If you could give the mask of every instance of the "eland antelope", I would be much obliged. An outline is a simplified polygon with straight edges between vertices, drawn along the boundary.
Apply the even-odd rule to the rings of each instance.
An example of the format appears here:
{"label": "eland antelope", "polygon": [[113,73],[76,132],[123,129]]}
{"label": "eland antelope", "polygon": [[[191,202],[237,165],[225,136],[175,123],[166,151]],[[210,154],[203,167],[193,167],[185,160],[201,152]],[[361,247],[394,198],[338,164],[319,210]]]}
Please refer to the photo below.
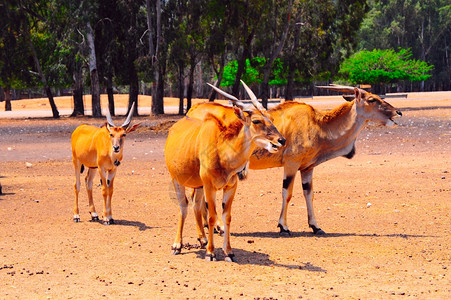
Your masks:
{"label": "eland antelope", "polygon": [[[275,153],[285,144],[285,140],[273,124],[270,117],[258,102],[254,94],[252,98],[253,107],[244,105],[236,98],[225,93],[233,102],[234,106],[230,108],[235,117],[234,121],[228,123],[212,114],[206,114],[201,120],[188,117],[184,117],[172,126],[169,132],[165,147],[165,159],[176,193],[180,208],[180,212],[176,237],[172,248],[173,254],[180,254],[182,246],[182,234],[187,212],[188,201],[185,192],[185,187],[194,188],[194,210],[199,240],[203,247],[207,242],[206,260],[216,260],[214,251],[213,234],[213,228],[216,221],[216,214],[215,199],[217,190],[223,190],[224,251],[227,261],[234,261],[234,255],[230,243],[230,237],[231,207],[237,187],[237,173],[245,167],[250,156],[257,146],[271,153]],[[206,237],[201,216],[204,196],[208,205],[209,217],[207,222],[210,223],[208,241]],[[218,109],[225,108],[225,106],[217,106]]]}
{"label": "eland antelope", "polygon": [[71,136],[72,156],[76,179],[74,186],[75,192],[74,215],[73,219],[75,223],[80,221],[78,202],[78,197],[80,189],[80,175],[83,171],[85,167],[88,168],[85,180],[89,203],[89,211],[93,221],[98,221],[99,218],[94,205],[92,196],[93,180],[95,176],[95,169],[97,169],[101,178],[103,201],[103,224],[107,225],[115,223],[112,217],[111,202],[112,198],[114,181],[117,169],[123,157],[123,149],[126,135],[136,129],[141,124],[136,124],[130,127],[130,124],[135,106],[135,104],[133,104],[125,121],[121,126],[115,126],[108,109],[106,115],[107,121],[101,128],[89,125],[81,125],[75,129]]}

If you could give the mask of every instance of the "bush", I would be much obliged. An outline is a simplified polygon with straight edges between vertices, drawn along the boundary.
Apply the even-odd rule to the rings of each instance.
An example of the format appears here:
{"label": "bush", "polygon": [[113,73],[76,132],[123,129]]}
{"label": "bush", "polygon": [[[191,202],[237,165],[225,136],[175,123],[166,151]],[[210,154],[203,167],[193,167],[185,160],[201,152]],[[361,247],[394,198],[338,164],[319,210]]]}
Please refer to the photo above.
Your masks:
{"label": "bush", "polygon": [[372,51],[362,51],[358,52],[347,59],[341,64],[340,72],[347,80],[353,84],[374,84],[395,83],[402,80],[415,81],[423,81],[432,76],[427,73],[432,70],[433,65],[429,65],[423,61],[411,59],[412,54],[410,49],[404,49],[400,48],[398,53],[391,49],[385,50],[376,49]]}

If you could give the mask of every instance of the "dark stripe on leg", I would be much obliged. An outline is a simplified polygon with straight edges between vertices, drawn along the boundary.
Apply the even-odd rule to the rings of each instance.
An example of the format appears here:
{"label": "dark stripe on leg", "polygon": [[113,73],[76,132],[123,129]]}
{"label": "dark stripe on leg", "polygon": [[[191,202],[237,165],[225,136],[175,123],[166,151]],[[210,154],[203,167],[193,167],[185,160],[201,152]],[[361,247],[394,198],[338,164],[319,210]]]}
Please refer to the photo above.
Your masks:
{"label": "dark stripe on leg", "polygon": [[353,146],[353,147],[349,153],[343,156],[349,159],[352,159],[354,156],[356,152],[355,146]]}
{"label": "dark stripe on leg", "polygon": [[309,182],[305,183],[302,183],[302,186],[303,190],[307,191],[308,189],[308,191],[311,190],[311,183]]}
{"label": "dark stripe on leg", "polygon": [[288,188],[290,185],[293,179],[293,176],[288,176],[287,178],[283,180],[283,187],[284,189],[288,189]]}

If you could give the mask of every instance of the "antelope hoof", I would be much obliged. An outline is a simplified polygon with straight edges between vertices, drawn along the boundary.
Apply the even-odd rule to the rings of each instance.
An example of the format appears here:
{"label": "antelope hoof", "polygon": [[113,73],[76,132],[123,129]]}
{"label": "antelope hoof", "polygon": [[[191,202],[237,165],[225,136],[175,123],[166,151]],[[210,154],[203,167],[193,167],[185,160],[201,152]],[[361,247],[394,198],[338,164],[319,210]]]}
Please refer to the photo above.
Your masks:
{"label": "antelope hoof", "polygon": [[237,173],[238,177],[240,181],[247,179],[247,169],[246,171],[245,169]]}
{"label": "antelope hoof", "polygon": [[234,254],[230,254],[226,256],[225,259],[226,262],[235,262],[235,258],[234,260],[235,255]]}
{"label": "antelope hoof", "polygon": [[181,247],[179,248],[172,247],[171,250],[172,250],[171,254],[174,255],[179,255],[181,252]]}
{"label": "antelope hoof", "polygon": [[282,236],[291,236],[291,231],[289,229],[285,229],[281,224],[278,224],[278,228],[280,228],[280,230],[279,235]]}
{"label": "antelope hoof", "polygon": [[217,261],[215,254],[206,254],[205,259],[207,261]]}
{"label": "antelope hoof", "polygon": [[80,222],[80,218],[78,217],[74,217],[73,220],[74,223],[79,223]]}
{"label": "antelope hoof", "polygon": [[92,216],[91,218],[91,222],[99,222],[99,217],[97,216]]}
{"label": "antelope hoof", "polygon": [[317,235],[323,235],[327,234],[320,228],[316,228],[318,227],[311,225],[308,227],[312,228],[314,234]]}
{"label": "antelope hoof", "polygon": [[103,221],[103,225],[111,225],[115,224],[115,223],[113,219],[108,219],[110,220],[105,220]]}
{"label": "antelope hoof", "polygon": [[200,246],[201,249],[205,249],[208,242],[206,241],[202,241],[200,238],[198,239]]}
{"label": "antelope hoof", "polygon": [[220,234],[218,235],[223,236],[224,232],[224,231],[220,226],[216,226],[214,229],[214,233],[216,234]]}

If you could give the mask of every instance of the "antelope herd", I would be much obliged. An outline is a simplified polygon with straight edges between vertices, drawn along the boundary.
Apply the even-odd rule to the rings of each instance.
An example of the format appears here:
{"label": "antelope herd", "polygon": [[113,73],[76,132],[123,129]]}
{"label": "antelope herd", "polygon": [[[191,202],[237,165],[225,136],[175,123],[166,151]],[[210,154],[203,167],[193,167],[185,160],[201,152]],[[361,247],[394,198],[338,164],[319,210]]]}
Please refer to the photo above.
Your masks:
{"label": "antelope herd", "polygon": [[[282,188],[282,208],[278,225],[282,233],[290,234],[287,222],[287,208],[292,196],[296,172],[300,173],[308,214],[308,224],[315,234],[325,233],[318,225],[313,208],[313,191],[312,180],[314,167],[326,161],[339,156],[351,158],[355,155],[355,141],[364,124],[371,121],[387,125],[395,124],[393,119],[403,114],[378,96],[358,88],[334,85],[318,87],[354,95],[351,100],[329,111],[320,111],[305,103],[285,102],[269,110],[265,110],[249,87],[242,82],[253,104],[246,104],[235,97],[211,85],[218,92],[231,100],[232,107],[210,102],[193,106],[186,116],[174,124],[169,131],[165,146],[165,160],[177,197],[180,209],[176,235],[172,248],[172,254],[180,254],[183,246],[182,235],[189,202],[185,188],[193,188],[192,198],[199,242],[202,248],[206,247],[206,260],[216,260],[213,239],[217,218],[215,199],[217,190],[223,190],[222,215],[224,238],[223,249],[226,261],[234,261],[234,255],[230,243],[231,208],[239,180],[246,177],[248,169],[284,168]],[[92,197],[92,186],[96,168],[100,174],[104,201],[103,224],[113,224],[111,201],[116,170],[122,159],[125,136],[136,129],[140,124],[130,125],[134,108],[134,104],[122,126],[115,126],[108,111],[106,124],[100,128],[83,124],[73,131],[71,140],[73,161],[75,172],[75,188],[74,222],[79,222],[78,196],[80,188],[80,175],[85,167],[89,168],[85,180],[89,203],[89,210],[92,220],[98,220]],[[208,227],[208,239],[204,230],[204,225]]]}
{"label": "antelope herd", "polygon": [[[402,115],[399,111],[376,95],[367,92],[361,89],[343,86],[322,86],[318,87],[348,93],[353,93],[352,101],[344,103],[336,108],[329,111],[320,111],[305,103],[293,102],[285,102],[267,111],[273,120],[275,125],[286,139],[286,145],[282,150],[276,153],[271,153],[259,147],[255,150],[249,160],[249,168],[254,169],[264,169],[278,167],[284,167],[284,175],[282,187],[282,208],[278,225],[281,232],[290,234],[287,223],[287,208],[292,196],[295,176],[298,170],[301,175],[302,186],[308,213],[308,224],[315,234],[324,234],[323,230],[318,226],[313,209],[313,193],[312,178],[314,167],[321,163],[341,155],[351,159],[355,153],[355,141],[364,124],[369,121],[379,122],[385,125],[390,125],[394,123],[393,119]],[[201,119],[204,114],[211,113],[221,118],[230,119],[231,113],[230,108],[218,109],[216,105],[205,103],[193,107],[186,115]]]}

